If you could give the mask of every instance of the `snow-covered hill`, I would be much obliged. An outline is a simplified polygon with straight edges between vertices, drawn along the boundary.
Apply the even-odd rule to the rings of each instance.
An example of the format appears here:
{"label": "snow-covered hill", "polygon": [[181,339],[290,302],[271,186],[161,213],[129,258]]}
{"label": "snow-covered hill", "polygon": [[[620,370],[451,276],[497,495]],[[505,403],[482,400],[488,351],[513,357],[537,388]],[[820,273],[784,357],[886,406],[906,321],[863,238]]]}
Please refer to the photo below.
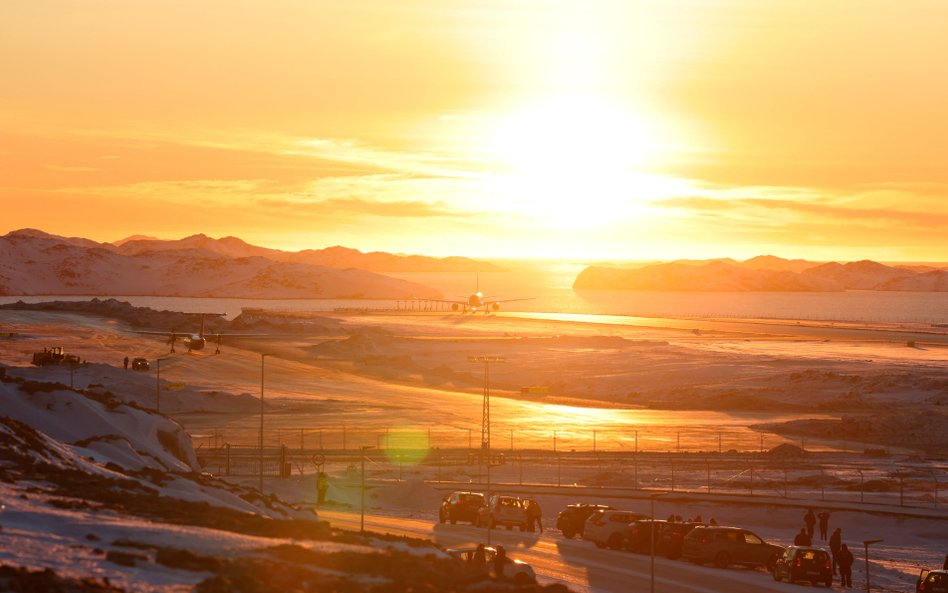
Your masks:
{"label": "snow-covered hill", "polygon": [[842,264],[835,262],[817,264],[803,260],[787,260],[771,256],[760,256],[741,262],[732,260],[682,261],[658,264],[635,268],[619,268],[599,266],[586,267],[577,277],[573,285],[574,289],[615,290],[705,291],[778,291],[783,292],[865,290],[907,291],[948,291],[947,271],[938,269],[914,269],[908,266],[890,266],[867,260]]}
{"label": "snow-covered hill", "polygon": [[441,298],[440,293],[423,285],[356,268],[341,269],[303,262],[278,261],[259,255],[230,255],[204,245],[213,241],[200,242],[188,241],[169,249],[136,250],[130,247],[151,241],[131,241],[119,247],[105,243],[99,244],[83,239],[58,237],[27,228],[0,237],[0,295],[136,295],[253,298]]}
{"label": "snow-covered hill", "polygon": [[[107,394],[79,392],[60,384],[27,380],[5,368],[0,381],[0,590],[84,593],[154,592],[369,591],[462,591],[472,587],[484,593],[505,589],[466,569],[430,543],[400,538],[368,536],[333,529],[312,511],[291,506],[273,497],[199,473],[191,441],[175,421]],[[525,587],[519,591],[538,591],[540,587]]]}

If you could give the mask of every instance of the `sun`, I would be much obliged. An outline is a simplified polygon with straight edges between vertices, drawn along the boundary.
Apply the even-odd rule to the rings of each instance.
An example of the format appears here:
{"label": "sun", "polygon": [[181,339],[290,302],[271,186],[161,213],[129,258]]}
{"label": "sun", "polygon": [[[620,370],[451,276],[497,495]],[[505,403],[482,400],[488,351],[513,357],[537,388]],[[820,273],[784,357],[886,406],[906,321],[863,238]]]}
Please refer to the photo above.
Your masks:
{"label": "sun", "polygon": [[504,194],[516,211],[540,219],[550,227],[585,228],[603,225],[618,214],[641,208],[641,170],[656,154],[658,146],[646,123],[607,101],[593,97],[572,95],[558,97],[505,117],[494,133],[492,151],[499,159],[501,171],[499,175]]}

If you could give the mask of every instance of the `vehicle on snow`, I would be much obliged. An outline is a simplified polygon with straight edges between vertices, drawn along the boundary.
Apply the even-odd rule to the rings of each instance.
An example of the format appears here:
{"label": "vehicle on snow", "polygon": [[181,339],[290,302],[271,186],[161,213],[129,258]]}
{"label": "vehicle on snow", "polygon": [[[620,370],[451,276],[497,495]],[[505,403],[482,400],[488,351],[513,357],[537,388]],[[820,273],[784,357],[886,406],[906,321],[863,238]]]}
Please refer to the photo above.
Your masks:
{"label": "vehicle on snow", "polygon": [[556,528],[560,530],[566,538],[572,538],[576,535],[583,535],[586,520],[595,512],[601,510],[611,510],[615,508],[607,505],[578,503],[579,504],[568,504],[558,515],[556,521]]}
{"label": "vehicle on snow", "polygon": [[631,523],[626,526],[623,533],[624,546],[627,551],[643,554],[649,554],[653,549],[657,555],[657,544],[660,537],[663,532],[668,525],[667,521],[663,520],[642,519]]}
{"label": "vehicle on snow", "polygon": [[[508,557],[503,569],[503,577],[519,585],[524,585],[536,582],[536,572],[529,563]],[[446,552],[451,556],[459,559],[473,567],[477,547],[448,548]],[[481,570],[486,574],[493,565],[496,555],[496,548],[488,546],[484,546],[484,561],[483,566],[474,566],[477,570]]]}
{"label": "vehicle on snow", "polygon": [[624,542],[624,530],[631,522],[649,518],[646,515],[632,511],[620,510],[600,510],[592,514],[586,521],[583,533],[583,539],[594,542],[598,548],[622,549]]}
{"label": "vehicle on snow", "polygon": [[919,577],[916,587],[916,593],[948,593],[948,570],[939,569],[935,570],[921,569]]}
{"label": "vehicle on snow", "polygon": [[450,521],[451,524],[455,524],[459,521],[469,522],[476,525],[480,508],[485,505],[485,498],[484,493],[464,491],[455,491],[442,499],[439,511],[439,522],[444,523]]}
{"label": "vehicle on snow", "polygon": [[667,523],[662,531],[656,544],[656,553],[661,554],[670,559],[676,559],[681,557],[684,537],[693,529],[698,526],[703,526],[703,523],[693,522],[680,522],[676,521]]}
{"label": "vehicle on snow", "polygon": [[814,585],[832,586],[833,576],[831,558],[828,551],[815,547],[790,546],[777,561],[773,571],[773,577],[776,582],[785,579],[791,583],[803,581],[809,582]]}
{"label": "vehicle on snow", "polygon": [[691,530],[685,537],[683,541],[682,556],[687,560],[697,563],[713,562],[717,567],[724,568],[734,564],[752,567],[763,567],[772,572],[779,557],[784,554],[785,548],[767,543],[751,531],[736,527],[716,526],[699,526]]}
{"label": "vehicle on snow", "polygon": [[476,526],[485,527],[490,526],[491,528],[504,526],[509,530],[517,526],[521,531],[525,531],[527,526],[527,518],[524,500],[516,496],[495,494],[490,496],[486,505],[479,508]]}

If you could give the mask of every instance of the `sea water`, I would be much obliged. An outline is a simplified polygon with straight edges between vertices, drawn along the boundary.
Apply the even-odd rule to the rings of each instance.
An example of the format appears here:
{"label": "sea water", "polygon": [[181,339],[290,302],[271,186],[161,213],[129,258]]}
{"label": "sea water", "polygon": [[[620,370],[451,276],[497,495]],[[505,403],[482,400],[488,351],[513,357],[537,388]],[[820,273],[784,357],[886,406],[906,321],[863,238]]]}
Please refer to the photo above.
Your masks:
{"label": "sea water", "polygon": [[[502,271],[480,272],[434,272],[392,273],[388,275],[423,284],[440,291],[446,300],[464,301],[477,290],[494,299],[529,299],[500,304],[501,311],[644,317],[786,319],[893,323],[948,323],[948,292],[908,292],[855,290],[836,292],[746,292],[574,290],[571,285],[585,263],[512,262]],[[385,309],[423,307],[424,301],[377,299],[362,300],[344,299],[257,299],[103,295],[61,296],[0,296],[0,304],[21,301],[32,303],[53,300],[87,300],[94,297],[119,299],[137,306],[186,312],[220,312],[233,319],[244,308],[260,308],[287,311],[332,311],[338,309]]]}

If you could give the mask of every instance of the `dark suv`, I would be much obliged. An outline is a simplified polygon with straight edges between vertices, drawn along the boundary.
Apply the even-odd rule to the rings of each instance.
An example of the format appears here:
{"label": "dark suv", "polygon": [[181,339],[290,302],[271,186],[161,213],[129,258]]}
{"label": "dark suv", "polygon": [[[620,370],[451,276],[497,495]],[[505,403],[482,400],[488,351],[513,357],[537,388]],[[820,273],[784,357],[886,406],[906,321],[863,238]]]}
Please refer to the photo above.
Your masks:
{"label": "dark suv", "polygon": [[461,491],[455,491],[442,499],[439,512],[439,522],[444,523],[449,520],[452,525],[459,521],[464,521],[473,524],[477,522],[479,508],[485,504],[485,498],[482,493]]}
{"label": "dark suv", "polygon": [[800,581],[807,581],[814,585],[821,584],[831,588],[833,579],[830,555],[823,549],[811,547],[789,546],[783,556],[777,560],[773,573],[774,580],[780,581],[786,578],[788,582],[792,583]]}
{"label": "dark suv", "polygon": [[766,543],[755,534],[747,530],[736,527],[710,526],[702,526],[693,528],[684,538],[682,551],[684,559],[699,563],[712,562],[721,569],[733,564],[755,567],[762,566],[769,571],[773,570],[779,557],[786,551],[783,547]]}
{"label": "dark suv", "polygon": [[944,593],[948,592],[948,570],[932,570],[922,569],[920,573],[916,588],[917,593]]}
{"label": "dark suv", "polygon": [[558,515],[556,522],[556,528],[560,530],[566,538],[572,538],[578,534],[582,536],[586,520],[595,512],[599,510],[613,510],[612,506],[604,505],[579,503],[567,505]]}
{"label": "dark suv", "polygon": [[697,526],[702,526],[702,523],[688,522],[671,522],[666,524],[659,537],[656,546],[657,553],[662,554],[671,559],[676,559],[681,557],[684,537]]}
{"label": "dark suv", "polygon": [[137,357],[133,359],[131,366],[133,370],[140,371],[149,371],[150,367],[149,361],[145,358]]}
{"label": "dark suv", "polygon": [[658,547],[657,544],[662,533],[670,524],[663,520],[656,520],[644,519],[635,521],[626,526],[624,530],[624,546],[627,551],[644,554],[648,554],[654,550],[657,554]]}

